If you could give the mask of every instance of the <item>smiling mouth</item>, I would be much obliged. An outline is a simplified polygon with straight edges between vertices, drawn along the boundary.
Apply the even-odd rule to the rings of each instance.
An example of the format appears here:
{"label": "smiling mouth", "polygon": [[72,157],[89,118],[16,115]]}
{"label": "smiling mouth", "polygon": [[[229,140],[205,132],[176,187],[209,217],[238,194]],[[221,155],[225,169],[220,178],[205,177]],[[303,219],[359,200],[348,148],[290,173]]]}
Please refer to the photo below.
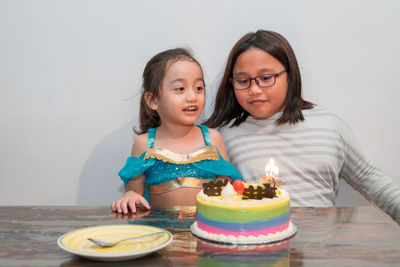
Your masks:
{"label": "smiling mouth", "polygon": [[187,111],[192,112],[196,111],[199,109],[195,106],[189,106],[185,108],[184,107],[183,111]]}

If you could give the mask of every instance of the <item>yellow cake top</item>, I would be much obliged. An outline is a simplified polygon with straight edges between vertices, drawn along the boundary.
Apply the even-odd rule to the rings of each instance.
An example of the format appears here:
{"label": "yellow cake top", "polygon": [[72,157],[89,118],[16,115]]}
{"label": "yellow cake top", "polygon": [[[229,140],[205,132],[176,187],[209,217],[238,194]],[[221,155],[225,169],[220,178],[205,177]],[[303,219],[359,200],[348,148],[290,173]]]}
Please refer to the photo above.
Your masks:
{"label": "yellow cake top", "polygon": [[198,202],[204,205],[208,205],[219,206],[229,208],[237,207],[242,209],[244,206],[249,207],[263,207],[267,206],[272,207],[277,207],[287,205],[290,200],[290,195],[286,190],[282,189],[277,189],[277,196],[273,198],[251,199],[244,199],[238,194],[226,196],[210,196],[206,195],[203,191],[199,192],[197,196],[197,202]]}

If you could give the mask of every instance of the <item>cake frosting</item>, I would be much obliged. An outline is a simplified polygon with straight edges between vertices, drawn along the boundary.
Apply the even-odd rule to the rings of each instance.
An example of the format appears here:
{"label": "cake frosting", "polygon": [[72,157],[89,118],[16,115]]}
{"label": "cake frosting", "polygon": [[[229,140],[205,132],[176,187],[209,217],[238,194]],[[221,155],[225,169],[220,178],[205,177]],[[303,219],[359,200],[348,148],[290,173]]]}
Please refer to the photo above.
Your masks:
{"label": "cake frosting", "polygon": [[[207,191],[205,187],[197,196],[196,221],[192,226],[192,232],[199,237],[220,242],[235,243],[265,243],[277,241],[289,236],[295,231],[295,227],[290,221],[290,196],[288,192],[283,189],[276,188],[275,186],[270,187],[266,184],[262,185],[255,185],[245,184],[245,188],[243,193],[237,193],[233,188],[230,182],[225,181],[223,185],[220,184],[216,186],[211,185],[212,189]],[[221,190],[218,192],[218,186]]]}

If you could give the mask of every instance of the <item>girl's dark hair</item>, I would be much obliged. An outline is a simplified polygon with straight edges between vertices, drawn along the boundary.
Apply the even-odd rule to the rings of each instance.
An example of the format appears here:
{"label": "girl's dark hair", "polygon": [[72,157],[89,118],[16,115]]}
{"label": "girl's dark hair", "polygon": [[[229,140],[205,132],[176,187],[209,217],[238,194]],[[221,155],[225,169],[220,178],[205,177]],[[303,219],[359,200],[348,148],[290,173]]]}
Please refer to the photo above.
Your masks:
{"label": "girl's dark hair", "polygon": [[200,69],[202,70],[201,66],[197,60],[191,55],[191,52],[183,48],[176,48],[161,52],[151,58],[146,65],[142,77],[142,89],[141,93],[139,117],[140,123],[140,131],[134,129],[136,134],[142,134],[152,128],[160,126],[161,122],[160,117],[157,112],[148,106],[145,100],[145,93],[151,93],[154,98],[159,97],[164,77],[168,66],[180,60],[189,60],[194,62],[199,65]]}
{"label": "girl's dark hair", "polygon": [[280,125],[285,123],[294,124],[305,119],[302,113],[302,109],[309,109],[313,108],[314,104],[303,99],[301,91],[302,87],[299,66],[293,50],[287,40],[281,35],[275,32],[263,30],[259,30],[254,33],[252,32],[245,35],[234,45],[229,55],[225,70],[217,93],[214,110],[212,115],[204,124],[213,128],[226,125],[233,120],[230,127],[237,126],[244,122],[250,114],[241,107],[235,96],[233,87],[229,80],[232,76],[235,63],[240,55],[251,48],[259,48],[278,60],[284,66],[287,73],[288,88],[284,104],[284,110],[282,116],[276,120],[276,124]]}

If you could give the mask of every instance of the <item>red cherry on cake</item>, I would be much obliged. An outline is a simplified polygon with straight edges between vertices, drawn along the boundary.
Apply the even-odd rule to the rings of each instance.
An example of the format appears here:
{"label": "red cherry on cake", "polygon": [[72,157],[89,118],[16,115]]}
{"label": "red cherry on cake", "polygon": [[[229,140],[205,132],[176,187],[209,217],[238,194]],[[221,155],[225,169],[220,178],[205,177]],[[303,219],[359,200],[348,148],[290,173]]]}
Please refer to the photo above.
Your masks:
{"label": "red cherry on cake", "polygon": [[245,188],[244,183],[240,180],[235,180],[233,183],[233,187],[236,193],[237,192],[238,194],[242,194]]}

